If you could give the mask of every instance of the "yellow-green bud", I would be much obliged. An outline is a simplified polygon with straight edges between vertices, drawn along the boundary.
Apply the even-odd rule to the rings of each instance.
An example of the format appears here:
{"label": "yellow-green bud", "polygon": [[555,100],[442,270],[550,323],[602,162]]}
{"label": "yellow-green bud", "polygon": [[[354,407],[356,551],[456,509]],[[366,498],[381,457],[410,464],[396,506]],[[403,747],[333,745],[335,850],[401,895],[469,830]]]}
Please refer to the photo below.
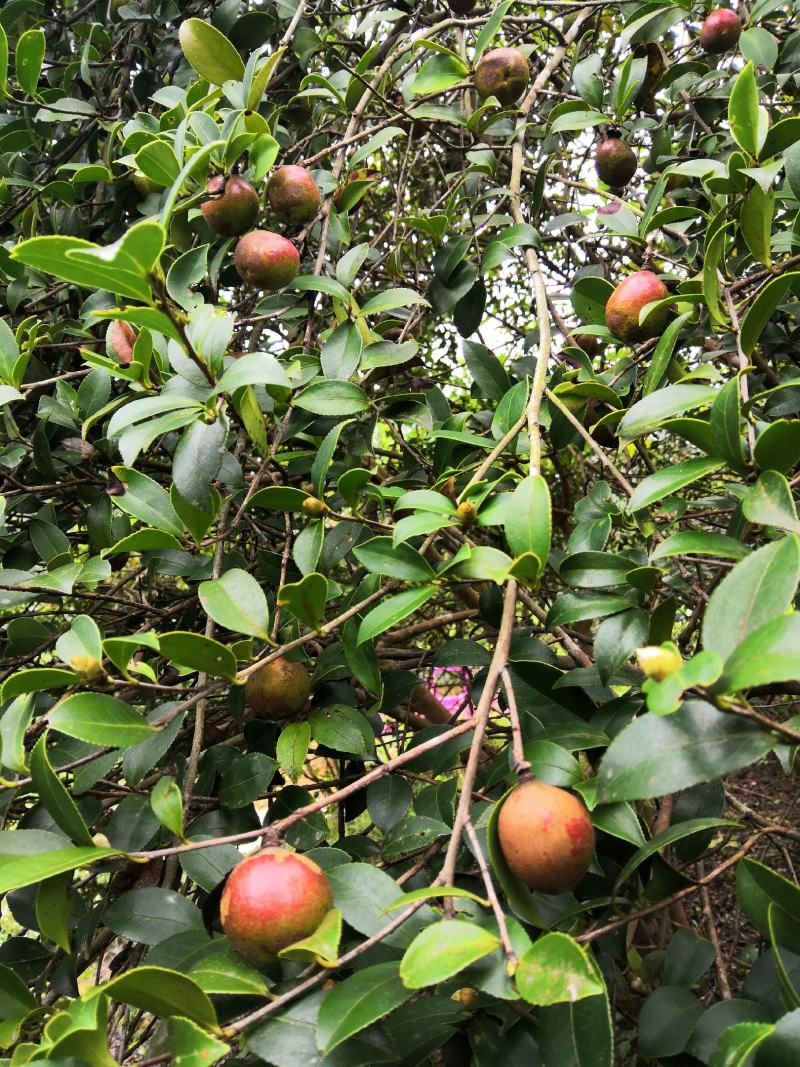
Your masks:
{"label": "yellow-green bud", "polygon": [[636,656],[639,667],[646,676],[660,681],[679,670],[682,666],[684,661],[676,648],[668,644],[661,646],[645,646],[637,650]]}

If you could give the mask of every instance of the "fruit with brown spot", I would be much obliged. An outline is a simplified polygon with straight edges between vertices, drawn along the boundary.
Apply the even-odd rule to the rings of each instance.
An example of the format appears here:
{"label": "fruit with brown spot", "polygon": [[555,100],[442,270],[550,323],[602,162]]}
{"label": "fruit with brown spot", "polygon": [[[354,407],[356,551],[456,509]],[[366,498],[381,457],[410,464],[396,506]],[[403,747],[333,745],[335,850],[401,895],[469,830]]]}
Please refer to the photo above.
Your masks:
{"label": "fruit with brown spot", "polygon": [[297,165],[286,165],[278,168],[269,179],[267,186],[267,194],[271,208],[279,218],[292,225],[298,225],[308,222],[314,218],[320,208],[321,200],[320,190],[312,177],[304,167]]}
{"label": "fruit with brown spot", "polygon": [[715,55],[722,54],[734,48],[738,43],[742,30],[741,20],[735,12],[727,8],[716,8],[706,18],[701,28],[699,41],[702,50],[708,54]]}
{"label": "fruit with brown spot", "polygon": [[529,84],[529,68],[528,61],[521,51],[515,48],[504,47],[492,50],[482,56],[475,71],[474,82],[476,91],[482,101],[493,95],[502,105],[506,106],[516,102]]}
{"label": "fruit with brown spot", "polygon": [[622,188],[629,182],[636,172],[637,168],[637,158],[634,152],[617,131],[610,131],[607,135],[598,145],[595,155],[595,169],[601,180],[612,188]]}
{"label": "fruit with brown spot", "polygon": [[211,198],[205,201],[201,206],[201,211],[206,222],[215,233],[226,238],[242,235],[252,228],[257,219],[260,205],[258,195],[253,185],[241,177],[234,175],[229,177],[219,176],[212,178],[207,185],[207,192]]}
{"label": "fruit with brown spot", "polygon": [[234,254],[234,263],[237,271],[244,282],[257,288],[267,290],[278,290],[289,284],[298,275],[300,263],[299,253],[291,241],[270,231],[262,230],[254,230],[244,235],[238,242]]}
{"label": "fruit with brown spot", "polygon": [[532,779],[520,783],[506,798],[499,813],[497,829],[501,851],[512,873],[532,890],[552,894],[567,892],[575,887],[584,877],[592,861],[595,844],[594,831],[586,808],[576,796],[563,789]]}
{"label": "fruit with brown spot", "polygon": [[641,310],[649,303],[667,298],[670,294],[663,282],[652,271],[644,270],[628,276],[615,288],[606,305],[606,324],[611,333],[619,339],[629,344],[639,343],[660,334],[668,322],[671,313],[669,305],[664,305],[651,312],[640,325],[639,318]]}
{"label": "fruit with brown spot", "polygon": [[113,320],[106,331],[106,352],[109,357],[115,359],[123,366],[129,365],[134,357],[134,347],[139,335],[130,323],[120,320]]}
{"label": "fruit with brown spot", "polygon": [[256,717],[279,721],[293,717],[303,710],[311,691],[311,678],[303,664],[290,661],[281,656],[261,667],[248,678],[245,688],[246,700]]}
{"label": "fruit with brown spot", "polygon": [[268,847],[245,859],[233,869],[224,887],[220,902],[220,918],[224,933],[236,951],[253,962],[264,963],[274,959],[281,950],[313,933],[333,904],[331,886],[324,872],[311,859],[279,847]]}

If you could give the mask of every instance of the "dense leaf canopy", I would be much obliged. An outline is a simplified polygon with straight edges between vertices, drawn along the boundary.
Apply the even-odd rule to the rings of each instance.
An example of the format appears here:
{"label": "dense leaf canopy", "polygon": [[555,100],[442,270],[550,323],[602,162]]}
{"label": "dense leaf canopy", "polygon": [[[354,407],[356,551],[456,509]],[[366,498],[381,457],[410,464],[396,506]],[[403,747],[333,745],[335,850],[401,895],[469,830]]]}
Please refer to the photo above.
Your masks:
{"label": "dense leaf canopy", "polygon": [[[1,1063],[114,1064],[526,1065],[596,1067],[648,1062],[773,1065],[798,1062],[800,1043],[800,904],[790,786],[800,727],[791,705],[800,683],[798,464],[800,457],[800,89],[800,3],[765,0],[720,14],[692,0],[405,3],[339,0],[6,0],[0,11],[0,450],[0,721]],[[266,963],[235,952],[219,921],[226,876],[259,844],[296,850],[324,870],[334,907]],[[563,831],[534,810],[509,842],[500,814],[510,789],[533,778],[571,792]],[[743,767],[775,784],[776,804],[751,803],[734,785]],[[519,853],[544,857],[545,875],[519,880]],[[586,875],[553,894],[564,854]],[[588,871],[580,858],[590,817],[596,846]]]}

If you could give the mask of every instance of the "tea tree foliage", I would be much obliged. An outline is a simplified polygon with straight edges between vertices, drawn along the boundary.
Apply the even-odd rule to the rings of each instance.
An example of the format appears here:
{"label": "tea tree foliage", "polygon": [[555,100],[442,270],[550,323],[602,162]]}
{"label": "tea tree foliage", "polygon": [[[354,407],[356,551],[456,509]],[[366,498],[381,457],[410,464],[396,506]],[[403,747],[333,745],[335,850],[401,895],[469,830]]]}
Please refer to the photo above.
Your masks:
{"label": "tea tree foliage", "polygon": [[[799,837],[785,806],[751,807],[735,795],[734,772],[792,776],[800,724],[792,709],[800,672],[798,472],[800,456],[798,4],[765,0],[720,13],[692,0],[476,3],[222,0],[8,0],[0,10],[0,645],[0,888],[4,901],[0,970],[0,1062],[68,1064],[497,1064],[594,1067],[650,1062],[766,1065],[794,1061],[800,1038],[800,893],[790,859]],[[223,935],[219,906],[230,870],[260,845],[331,887],[312,902],[269,899],[271,952],[246,960]],[[533,779],[526,796],[561,796],[558,826],[536,811],[536,858],[581,853],[560,880],[529,872],[528,823],[505,799]],[[748,921],[758,940],[746,959],[734,938]],[[734,911],[733,945],[720,934],[720,914]]]}

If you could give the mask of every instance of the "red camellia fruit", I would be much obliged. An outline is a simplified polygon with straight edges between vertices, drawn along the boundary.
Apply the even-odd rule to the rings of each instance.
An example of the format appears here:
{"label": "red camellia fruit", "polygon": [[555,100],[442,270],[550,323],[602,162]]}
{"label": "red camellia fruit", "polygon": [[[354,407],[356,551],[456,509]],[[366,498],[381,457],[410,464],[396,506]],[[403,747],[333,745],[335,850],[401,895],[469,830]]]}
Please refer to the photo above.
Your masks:
{"label": "red camellia fruit", "polygon": [[640,325],[639,318],[642,308],[651,302],[664,299],[670,295],[663,282],[650,270],[642,270],[629,276],[618,285],[610,296],[606,306],[606,324],[611,333],[619,339],[629,344],[639,343],[657,335],[663,330],[670,316],[670,307],[665,305],[651,312]]}
{"label": "red camellia fruit", "polygon": [[610,131],[607,135],[598,145],[595,156],[595,168],[600,179],[612,188],[623,188],[631,179],[637,170],[637,158],[633,151],[621,137],[618,131]]}
{"label": "red camellia fruit", "polygon": [[552,894],[562,893],[571,890],[582,880],[592,861],[595,844],[594,831],[586,808],[576,796],[563,789],[532,779],[520,783],[507,797],[500,810],[497,829],[501,850],[511,872],[532,890]]}
{"label": "red camellia fruit", "polygon": [[207,186],[207,191],[213,198],[206,201],[201,205],[201,211],[207,224],[217,234],[224,237],[238,236],[247,232],[256,222],[260,206],[258,195],[253,185],[244,179],[235,175],[230,177],[218,176],[210,180]]}
{"label": "red camellia fruit", "polygon": [[134,354],[134,346],[138,338],[138,334],[130,323],[120,320],[113,320],[106,331],[106,352],[109,357],[116,358],[122,366],[127,366],[132,362]]}
{"label": "red camellia fruit", "polygon": [[333,901],[330,883],[321,868],[308,858],[279,847],[268,847],[245,859],[234,868],[225,884],[220,903],[220,915],[223,931],[237,952],[251,961],[263,963],[275,958],[281,950],[313,933],[332,906]]}
{"label": "red camellia fruit", "polygon": [[741,20],[735,12],[727,8],[716,8],[706,18],[700,31],[700,46],[705,53],[715,55],[724,53],[735,47],[740,37],[742,30]]}
{"label": "red camellia fruit", "polygon": [[299,225],[309,221],[317,214],[321,203],[321,193],[315,181],[304,167],[297,165],[287,165],[278,168],[269,179],[267,186],[267,195],[273,211],[283,220],[293,225]]}
{"label": "red camellia fruit", "polygon": [[494,95],[502,105],[507,106],[517,101],[527,86],[529,79],[529,68],[527,59],[518,49],[506,47],[496,49],[485,53],[480,60],[475,71],[474,84],[479,97],[484,100]]}
{"label": "red camellia fruit", "polygon": [[244,282],[261,289],[278,290],[290,283],[298,274],[300,263],[299,253],[291,241],[270,231],[262,230],[253,230],[238,241],[234,255],[234,263],[237,271]]}

